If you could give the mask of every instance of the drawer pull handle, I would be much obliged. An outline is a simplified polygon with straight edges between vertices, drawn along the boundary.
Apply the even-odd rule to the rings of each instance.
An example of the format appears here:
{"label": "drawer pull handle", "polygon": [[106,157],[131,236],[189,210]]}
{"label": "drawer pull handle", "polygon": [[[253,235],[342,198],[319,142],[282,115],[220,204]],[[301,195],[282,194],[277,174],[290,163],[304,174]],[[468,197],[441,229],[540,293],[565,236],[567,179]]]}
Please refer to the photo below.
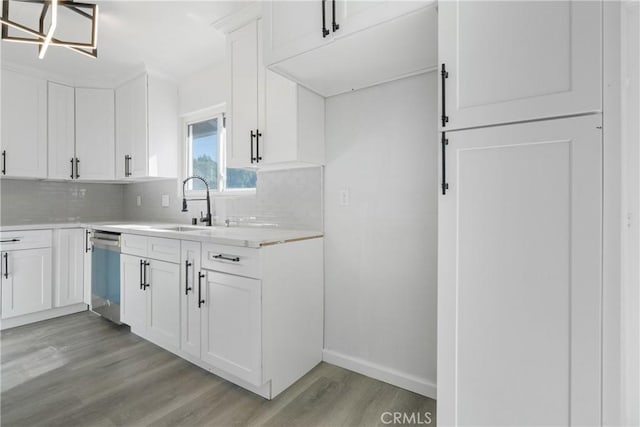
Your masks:
{"label": "drawer pull handle", "polygon": [[189,291],[193,289],[189,285],[189,266],[190,268],[193,264],[190,261],[186,260],[185,263],[185,295],[188,295]]}
{"label": "drawer pull handle", "polygon": [[147,271],[147,267],[151,266],[150,265],[150,262],[145,260],[144,263],[144,270],[143,268],[144,273],[144,277],[143,290],[147,291],[146,290],[146,288],[150,287],[150,284],[148,276],[150,276],[150,272],[148,275]]}
{"label": "drawer pull handle", "polygon": [[238,262],[240,261],[240,258],[236,256],[230,256],[222,254],[218,254],[213,256],[214,259],[218,259],[227,261]]}
{"label": "drawer pull handle", "polygon": [[203,300],[202,297],[202,288],[201,290],[202,284],[202,280],[205,276],[206,275],[201,272],[199,272],[198,283],[198,308],[200,308],[205,302],[204,298]]}
{"label": "drawer pull handle", "polygon": [[13,239],[1,240],[0,243],[19,242],[20,242],[20,239],[14,238]]}
{"label": "drawer pull handle", "polygon": [[144,264],[144,260],[141,259],[140,262],[140,289],[143,290],[144,290],[144,283],[143,274]]}

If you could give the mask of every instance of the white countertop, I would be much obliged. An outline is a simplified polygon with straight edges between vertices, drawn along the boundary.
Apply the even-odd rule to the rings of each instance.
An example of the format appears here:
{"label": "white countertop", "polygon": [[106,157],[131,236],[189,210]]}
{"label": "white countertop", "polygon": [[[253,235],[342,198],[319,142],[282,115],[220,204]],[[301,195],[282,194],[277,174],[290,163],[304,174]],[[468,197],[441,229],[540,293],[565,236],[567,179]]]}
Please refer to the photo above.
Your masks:
{"label": "white countertop", "polygon": [[[261,227],[257,226],[247,227],[226,227],[222,226],[204,227],[194,227],[182,224],[154,223],[103,222],[99,223],[70,223],[36,224],[5,226],[0,226],[0,231],[5,232],[32,230],[78,228],[88,228],[121,233],[151,236],[213,243],[226,245],[257,248],[264,246],[314,238],[322,237],[324,233],[313,230],[297,230]],[[189,229],[184,231],[167,230],[161,228],[175,227],[179,226]]]}

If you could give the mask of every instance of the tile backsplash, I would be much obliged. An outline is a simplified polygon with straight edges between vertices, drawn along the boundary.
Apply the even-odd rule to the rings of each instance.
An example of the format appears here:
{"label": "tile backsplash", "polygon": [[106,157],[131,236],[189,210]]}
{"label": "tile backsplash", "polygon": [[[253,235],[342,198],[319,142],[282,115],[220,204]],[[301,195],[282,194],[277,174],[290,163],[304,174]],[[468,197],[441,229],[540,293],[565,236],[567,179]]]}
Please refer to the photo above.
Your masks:
{"label": "tile backsplash", "polygon": [[[212,208],[215,221],[220,224],[227,218],[233,223],[246,225],[261,224],[283,228],[323,230],[322,184],[323,179],[321,166],[307,168],[273,171],[259,171],[257,187],[255,194],[228,196],[220,196],[212,195]],[[188,201],[189,212],[181,212],[182,202],[180,185],[177,180],[164,180],[126,185],[124,191],[125,219],[133,221],[151,221],[189,223],[192,217],[199,217],[201,212],[206,212],[206,204],[202,201]],[[169,197],[169,207],[161,207],[163,194]],[[138,195],[141,199],[141,205],[137,206]]]}
{"label": "tile backsplash", "polygon": [[40,224],[45,223],[96,221],[116,221],[124,219],[124,209],[123,186],[118,184],[109,184],[24,180],[2,179],[0,183],[0,225]]}
{"label": "tile backsplash", "polygon": [[[199,217],[201,211],[206,211],[205,202],[189,201],[189,212],[181,213],[181,187],[176,179],[127,184],[109,184],[2,179],[0,183],[0,225],[38,224],[63,222],[136,221],[190,223],[192,217]],[[217,196],[212,193],[212,208],[215,222],[221,224],[228,218],[233,224],[246,225],[265,225],[282,228],[323,230],[323,170],[320,166],[307,168],[273,171],[259,171],[256,193],[231,196]],[[168,196],[168,207],[162,207],[162,199],[164,195]],[[140,195],[140,207],[136,202]]]}

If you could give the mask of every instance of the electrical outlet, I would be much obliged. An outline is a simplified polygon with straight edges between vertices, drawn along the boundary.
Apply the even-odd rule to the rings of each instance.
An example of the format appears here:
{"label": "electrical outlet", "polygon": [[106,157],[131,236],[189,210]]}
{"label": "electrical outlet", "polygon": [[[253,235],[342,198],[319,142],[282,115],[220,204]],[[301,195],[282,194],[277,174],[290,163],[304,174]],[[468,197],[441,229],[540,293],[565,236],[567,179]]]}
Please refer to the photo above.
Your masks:
{"label": "electrical outlet", "polygon": [[169,207],[169,195],[162,195],[162,199],[161,206],[164,207]]}
{"label": "electrical outlet", "polygon": [[339,204],[344,207],[349,206],[350,202],[350,196],[349,191],[348,189],[344,189],[340,191],[340,197]]}
{"label": "electrical outlet", "polygon": [[137,195],[136,198],[136,204],[139,208],[140,207],[142,203],[141,202],[141,195]]}

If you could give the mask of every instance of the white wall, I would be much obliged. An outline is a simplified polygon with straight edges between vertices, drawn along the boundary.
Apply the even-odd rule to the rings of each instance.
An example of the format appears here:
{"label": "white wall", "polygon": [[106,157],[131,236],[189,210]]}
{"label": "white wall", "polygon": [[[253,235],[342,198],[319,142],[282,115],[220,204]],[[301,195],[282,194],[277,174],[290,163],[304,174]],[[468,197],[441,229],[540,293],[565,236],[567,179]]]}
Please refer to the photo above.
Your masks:
{"label": "white wall", "polygon": [[[325,242],[325,360],[435,398],[436,369],[437,211],[437,136],[436,111],[437,89],[436,73],[429,73],[326,99]],[[340,192],[347,188],[350,196],[350,206],[340,206]]]}
{"label": "white wall", "polygon": [[226,102],[228,83],[228,68],[225,63],[210,66],[196,73],[179,84],[179,107],[178,111],[180,116],[190,113],[221,104]]}
{"label": "white wall", "polygon": [[622,387],[623,425],[640,425],[640,350],[640,226],[640,123],[638,119],[640,115],[640,4],[636,1],[626,1],[622,8],[622,110],[623,208],[627,217],[623,224],[622,248],[623,282],[621,299],[622,303],[622,352],[623,358]]}

